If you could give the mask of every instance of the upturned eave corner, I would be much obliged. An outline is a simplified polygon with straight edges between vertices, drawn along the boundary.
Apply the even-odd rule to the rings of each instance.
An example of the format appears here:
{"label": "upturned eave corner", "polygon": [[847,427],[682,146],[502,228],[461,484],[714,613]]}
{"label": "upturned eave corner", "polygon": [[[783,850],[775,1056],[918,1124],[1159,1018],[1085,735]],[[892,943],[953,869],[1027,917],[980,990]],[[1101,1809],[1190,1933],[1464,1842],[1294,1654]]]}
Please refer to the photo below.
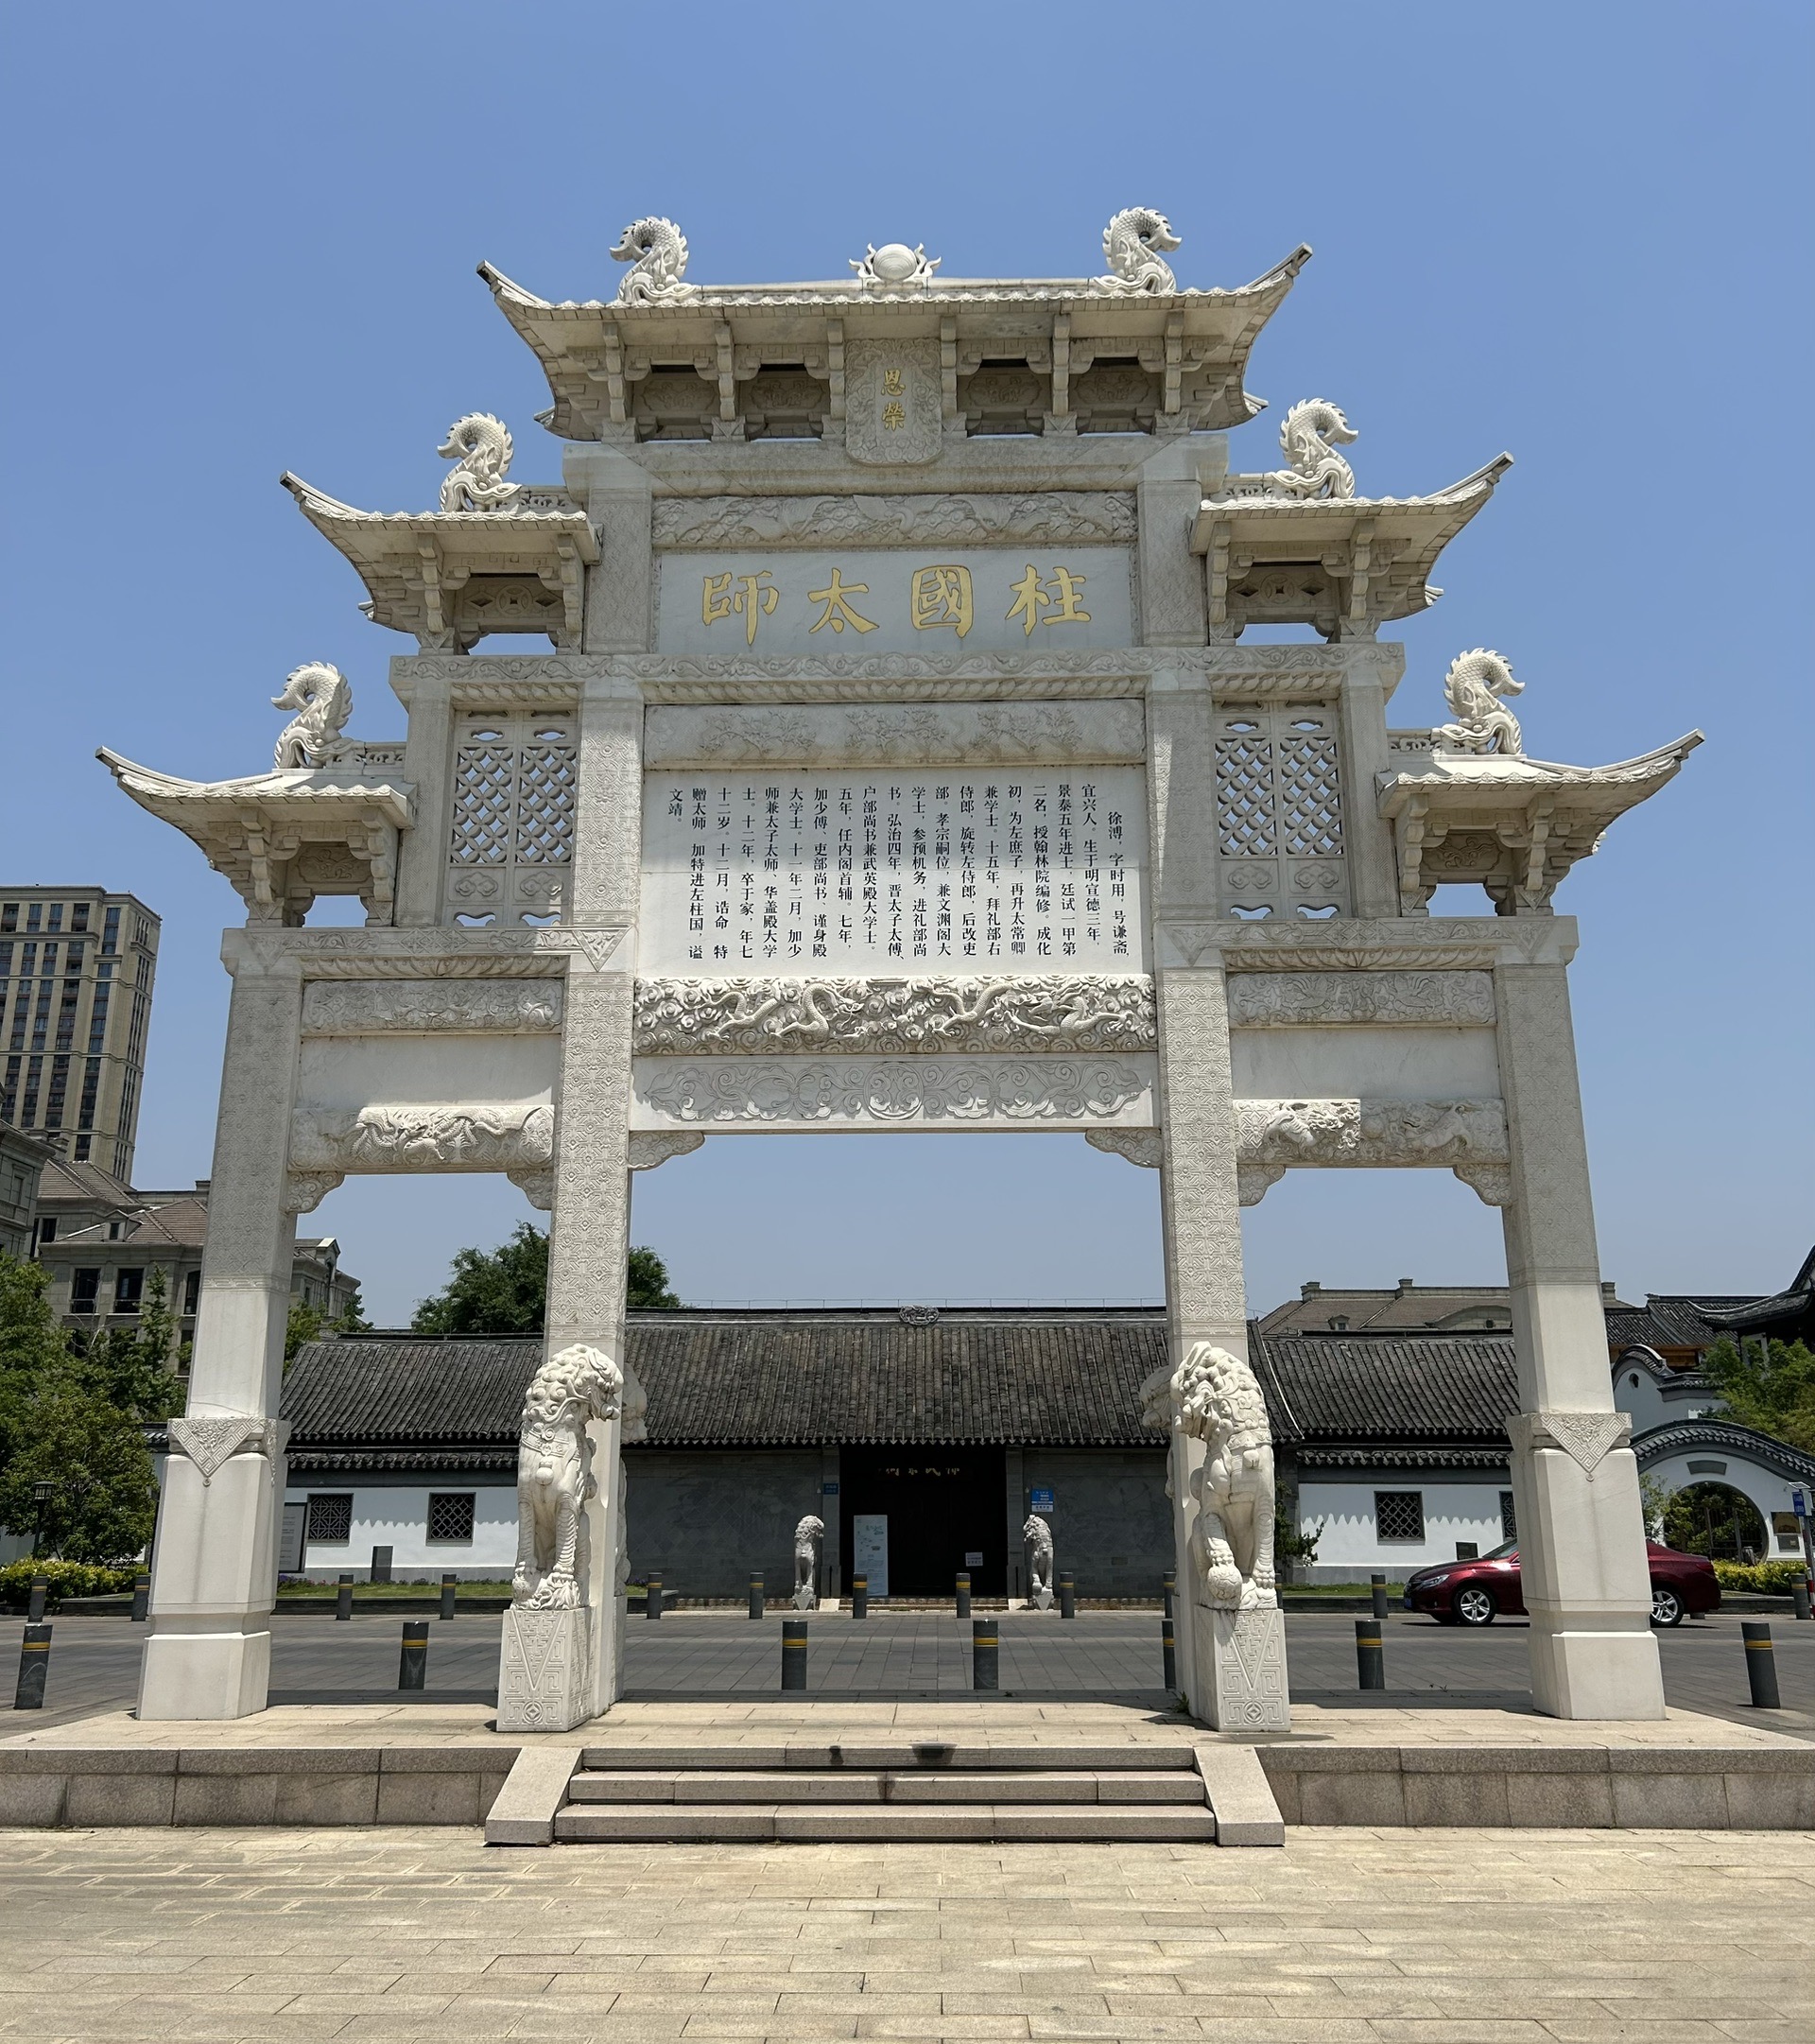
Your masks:
{"label": "upturned eave corner", "polygon": [[1384,770],[1376,778],[1376,808],[1393,827],[1402,914],[1423,915],[1438,884],[1482,884],[1502,914],[1548,914],[1554,890],[1575,863],[1598,851],[1610,826],[1673,779],[1704,735],[1699,730],[1633,759],[1599,767],[1578,767],[1533,759],[1519,753],[1472,753],[1443,749],[1441,733],[1391,733],[1393,752],[1420,760],[1417,766]]}
{"label": "upturned eave corner", "polygon": [[300,924],[316,898],[354,895],[366,905],[369,925],[389,924],[392,914],[399,839],[414,823],[414,788],[391,770],[401,761],[402,746],[351,746],[344,758],[330,767],[285,769],[217,782],[196,782],[148,770],[104,747],[95,753],[124,792],[143,808],[188,837],[240,894],[251,923]]}

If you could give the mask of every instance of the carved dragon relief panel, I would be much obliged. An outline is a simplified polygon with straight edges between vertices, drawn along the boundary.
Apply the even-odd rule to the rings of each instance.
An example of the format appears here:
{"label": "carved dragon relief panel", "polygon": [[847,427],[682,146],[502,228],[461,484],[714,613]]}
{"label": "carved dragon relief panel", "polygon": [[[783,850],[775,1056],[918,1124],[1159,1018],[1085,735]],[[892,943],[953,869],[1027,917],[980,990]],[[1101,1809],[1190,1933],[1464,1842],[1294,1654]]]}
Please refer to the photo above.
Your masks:
{"label": "carved dragon relief panel", "polygon": [[457,1031],[515,1034],[551,1032],[561,1028],[564,988],[560,980],[474,979],[446,981],[432,979],[371,980],[361,981],[317,981],[304,988],[302,1031],[306,1035],[351,1035],[393,1031]]}
{"label": "carved dragon relief panel", "polygon": [[1134,538],[1137,520],[1133,493],[1042,492],[1023,494],[951,494],[661,498],[653,506],[653,538],[657,547],[678,548],[989,544],[1013,541],[1126,544]]}

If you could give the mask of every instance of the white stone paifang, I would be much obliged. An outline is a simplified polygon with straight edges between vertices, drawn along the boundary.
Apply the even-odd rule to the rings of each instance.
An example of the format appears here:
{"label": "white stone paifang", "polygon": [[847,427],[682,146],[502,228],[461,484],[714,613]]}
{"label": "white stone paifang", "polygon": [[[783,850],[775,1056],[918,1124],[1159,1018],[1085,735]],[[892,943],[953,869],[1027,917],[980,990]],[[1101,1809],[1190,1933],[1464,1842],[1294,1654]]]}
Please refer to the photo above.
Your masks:
{"label": "white stone paifang", "polygon": [[690,979],[641,979],[636,984],[633,1044],[637,1054],[696,1056],[717,1052],[871,1053],[1148,1051],[1157,1045],[1152,981],[1143,975],[1116,978],[1053,975],[1022,978]]}
{"label": "white stone paifang", "polygon": [[644,777],[643,876],[638,967],[648,977],[884,976],[1138,974],[1146,969],[1147,776],[1134,766],[1032,766],[1017,770],[959,764],[897,768],[648,772]]}

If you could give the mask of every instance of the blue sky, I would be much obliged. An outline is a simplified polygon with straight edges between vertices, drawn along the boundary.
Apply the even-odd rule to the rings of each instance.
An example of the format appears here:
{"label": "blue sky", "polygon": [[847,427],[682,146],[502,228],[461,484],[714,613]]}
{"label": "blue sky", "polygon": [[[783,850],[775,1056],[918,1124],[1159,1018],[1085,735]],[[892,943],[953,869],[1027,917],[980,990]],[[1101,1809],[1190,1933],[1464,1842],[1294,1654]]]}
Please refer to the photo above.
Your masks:
{"label": "blue sky", "polygon": [[[200,778],[249,771],[269,756],[272,692],[300,659],[333,659],[354,679],[356,735],[400,734],[385,662],[407,643],[360,618],[355,580],[276,487],[284,468],[375,510],[431,504],[448,420],[477,407],[512,424],[524,478],[555,478],[559,448],[531,423],[547,390],[472,270],[482,256],[546,297],[610,295],[612,240],[642,212],[681,220],[700,282],[833,276],[870,241],[924,242],[950,275],[1090,273],[1108,213],[1138,201],[1170,214],[1184,284],[1241,284],[1307,240],[1317,255],[1255,350],[1249,382],[1273,409],[1232,441],[1237,466],[1270,466],[1283,406],[1320,393],[1347,408],[1364,493],[1426,492],[1510,448],[1518,466],[1442,563],[1443,603],[1409,624],[1395,722],[1433,720],[1452,653],[1487,643],[1514,660],[1529,749],[1552,759],[1616,761],[1700,725],[1710,742],[1564,887],[1584,939],[1573,979],[1604,1269],[1625,1290],[1774,1288],[1815,1237],[1810,1134],[1809,291],[1806,5],[1152,6],[631,9],[314,2],[305,8],[63,6],[9,12],[9,627],[0,875],[130,887],[164,917],[138,1179],[174,1185],[207,1172],[226,991],[216,945],[236,903],[190,845],[111,791],[95,745]],[[639,1181],[635,1221],[691,1299],[1156,1297],[1160,1280],[1155,1178],[1063,1136],[719,1141]],[[1294,1172],[1248,1217],[1251,1299],[1264,1308],[1301,1283],[1501,1278],[1498,1219],[1446,1173]],[[482,1180],[351,1183],[320,1209],[382,1318],[405,1315],[460,1241],[494,1239],[528,1209],[507,1185]]]}

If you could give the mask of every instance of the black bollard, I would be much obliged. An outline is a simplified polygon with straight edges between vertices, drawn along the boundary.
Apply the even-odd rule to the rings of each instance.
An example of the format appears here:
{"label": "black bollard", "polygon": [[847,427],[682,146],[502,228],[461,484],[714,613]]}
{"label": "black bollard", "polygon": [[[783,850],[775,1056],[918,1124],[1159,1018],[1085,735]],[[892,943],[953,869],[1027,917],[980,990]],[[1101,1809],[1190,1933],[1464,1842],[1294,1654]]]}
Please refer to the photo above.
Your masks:
{"label": "black bollard", "polygon": [[1385,1621],[1389,1613],[1387,1577],[1383,1574],[1371,1574],[1371,1589],[1372,1616],[1377,1621]]}
{"label": "black bollard", "polygon": [[783,1620],[782,1628],[782,1666],[781,1686],[784,1690],[805,1689],[808,1647],[808,1621],[804,1619]]}
{"label": "black bollard", "polygon": [[141,1571],[135,1575],[130,1610],[130,1620],[135,1623],[147,1622],[150,1587],[150,1575],[147,1572]]}
{"label": "black bollard", "polygon": [[1806,1578],[1793,1581],[1791,1587],[1794,1619],[1798,1620],[1808,1621],[1815,1613],[1811,1606],[1810,1586]]}
{"label": "black bollard", "polygon": [[43,1706],[53,1626],[47,1622],[28,1623],[24,1633],[15,1696],[14,1709],[35,1709]]}
{"label": "black bollard", "polygon": [[998,1688],[999,1636],[997,1620],[994,1617],[973,1619],[973,1689],[995,1691]]}
{"label": "black bollard", "polygon": [[398,1687],[400,1690],[421,1690],[424,1689],[428,1648],[428,1622],[424,1620],[407,1620],[403,1623]]}
{"label": "black bollard", "polygon": [[36,1624],[43,1620],[49,1584],[47,1575],[36,1574],[31,1578],[28,1598],[27,1623]]}
{"label": "black bollard", "polygon": [[1175,1691],[1177,1688],[1174,1620],[1168,1615],[1162,1619],[1163,1686],[1168,1692]]}
{"label": "black bollard", "polygon": [[1766,1709],[1782,1708],[1769,1621],[1742,1621],[1741,1628],[1753,1707]]}
{"label": "black bollard", "polygon": [[352,1573],[342,1572],[338,1577],[336,1611],[336,1620],[350,1620],[353,1615],[353,1587],[354,1579]]}
{"label": "black bollard", "polygon": [[748,1594],[748,1615],[751,1620],[762,1620],[766,1614],[766,1579],[763,1572],[752,1571],[749,1576]]}
{"label": "black bollard", "polygon": [[1071,1572],[1061,1572],[1056,1580],[1062,1620],[1071,1620],[1076,1618],[1076,1598],[1074,1578]]}
{"label": "black bollard", "polygon": [[1169,1620],[1175,1617],[1174,1601],[1176,1586],[1176,1571],[1167,1569],[1163,1575],[1163,1616]]}
{"label": "black bollard", "polygon": [[454,1572],[443,1572],[441,1582],[441,1598],[439,1617],[441,1620],[453,1620],[457,1614],[457,1597],[458,1574]]}
{"label": "black bollard", "polygon": [[653,1620],[661,1619],[663,1607],[663,1580],[660,1572],[651,1572],[648,1577],[646,1596],[645,1617]]}
{"label": "black bollard", "polygon": [[1361,1690],[1385,1690],[1385,1677],[1383,1637],[1380,1621],[1376,1619],[1356,1620],[1356,1643],[1357,1662],[1358,1685]]}
{"label": "black bollard", "polygon": [[868,1619],[868,1583],[867,1574],[853,1574],[851,1581],[851,1615],[854,1620]]}
{"label": "black bollard", "polygon": [[370,1579],[372,1584],[390,1584],[392,1580],[393,1547],[388,1546],[374,1546],[372,1550]]}
{"label": "black bollard", "polygon": [[961,1620],[972,1616],[972,1583],[969,1571],[959,1571],[956,1577],[956,1616]]}

